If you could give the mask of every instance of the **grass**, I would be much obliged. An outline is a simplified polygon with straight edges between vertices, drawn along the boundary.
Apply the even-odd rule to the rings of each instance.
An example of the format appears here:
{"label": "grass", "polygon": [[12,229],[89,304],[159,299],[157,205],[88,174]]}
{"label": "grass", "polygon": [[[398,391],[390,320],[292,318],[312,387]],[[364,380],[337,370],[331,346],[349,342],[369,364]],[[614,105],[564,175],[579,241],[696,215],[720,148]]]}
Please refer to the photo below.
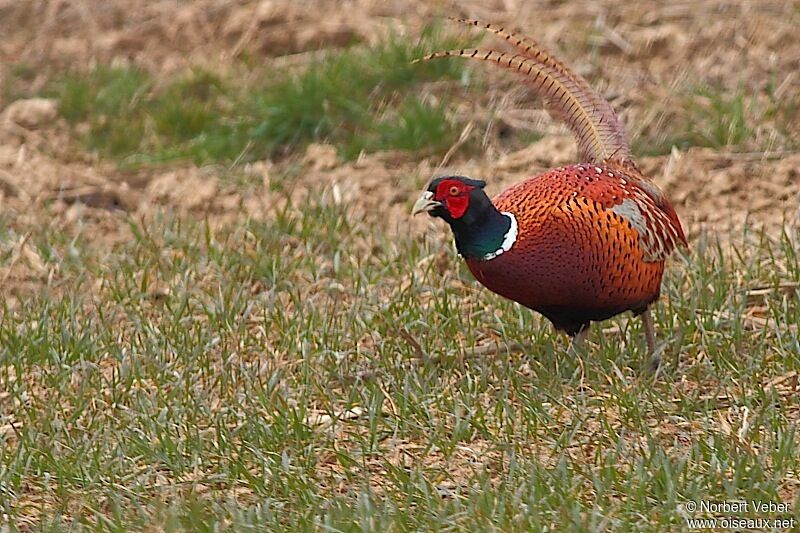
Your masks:
{"label": "grass", "polygon": [[[270,182],[270,210],[262,219],[190,218],[156,208],[143,217],[72,210],[68,222],[56,206],[32,205],[26,218],[0,214],[0,263],[4,296],[0,330],[0,517],[18,529],[175,530],[511,530],[640,531],[686,529],[689,501],[759,500],[791,503],[791,510],[759,517],[800,519],[797,446],[800,291],[799,234],[768,236],[748,230],[728,245],[703,236],[668,271],[656,319],[667,365],[656,382],[642,372],[644,345],[639,321],[619,317],[592,331],[588,353],[578,359],[566,354],[567,341],[534,314],[481,289],[454,254],[444,227],[426,232],[388,226],[383,214],[328,201],[326,191],[314,189],[298,200],[290,173]],[[456,47],[431,30],[413,47],[393,38],[373,48],[332,53],[304,70],[266,74],[246,86],[201,70],[164,82],[132,67],[101,66],[85,76],[68,76],[51,88],[63,114],[89,149],[129,167],[171,161],[226,164],[293,155],[313,141],[332,142],[346,159],[380,149],[402,149],[421,155],[448,149],[461,131],[446,94],[425,85],[434,80],[469,81],[461,63],[408,64],[429,49]],[[746,146],[758,132],[760,117],[785,117],[790,107],[761,107],[740,91],[730,96],[711,90],[692,95],[682,140],[714,147]],[[229,184],[242,197],[252,192],[252,182]],[[472,349],[494,345],[495,353],[471,358]],[[20,66],[15,75],[28,80],[34,72]],[[24,94],[15,81],[3,93]],[[527,344],[522,352],[507,349],[518,341]]]}
{"label": "grass", "polygon": [[[774,79],[765,89],[757,94],[751,93],[740,87],[734,92],[706,85],[697,86],[677,97],[678,102],[668,102],[659,121],[650,132],[634,140],[633,151],[639,155],[668,155],[674,145],[683,151],[693,146],[736,151],[767,151],[781,148],[791,150],[797,147],[796,137],[793,132],[794,120],[800,105],[800,101],[793,95],[777,95]],[[674,117],[676,109],[681,111]]]}
{"label": "grass", "polygon": [[89,125],[83,141],[90,150],[130,165],[186,160],[201,164],[220,161],[228,163],[279,156],[301,151],[312,140],[334,143],[345,158],[355,158],[363,151],[396,149],[427,153],[444,153],[458,138],[461,126],[447,114],[447,101],[426,96],[423,86],[432,80],[467,80],[463,62],[441,61],[412,65],[410,61],[434,49],[449,49],[465,43],[444,37],[434,28],[427,28],[416,43],[394,36],[368,50],[357,49],[327,54],[299,72],[269,70],[245,87],[201,70],[158,84],[147,73],[132,66],[113,67],[101,66],[89,73],[73,74],[54,84],[53,93],[59,101],[62,115],[72,123]]}
{"label": "grass", "polygon": [[[266,220],[228,226],[160,214],[146,221],[120,218],[129,238],[109,249],[88,225],[62,229],[55,218],[38,227],[3,226],[1,262],[8,267],[23,231],[30,232],[30,248],[43,262],[37,288],[6,301],[0,324],[0,401],[4,407],[0,443],[0,512],[19,527],[129,530],[155,526],[167,529],[412,530],[677,529],[685,526],[685,501],[751,499],[791,502],[794,512],[768,516],[798,518],[796,372],[800,366],[798,289],[785,284],[800,277],[796,235],[776,238],[747,233],[730,247],[702,238],[669,271],[656,317],[661,339],[667,342],[666,368],[656,383],[639,371],[644,358],[640,324],[622,318],[609,321],[619,332],[592,333],[590,353],[579,360],[565,354],[566,342],[531,313],[480,289],[437,233],[409,234],[354,214],[348,204],[328,204],[318,190],[294,205],[279,193]],[[476,358],[463,357],[474,345],[499,342],[498,353]],[[516,341],[531,343],[524,353],[507,353],[503,346]]]}
{"label": "grass", "polygon": [[[299,70],[269,71],[256,75],[251,61],[240,66],[251,71],[252,81],[242,84],[241,79],[226,79],[201,69],[158,83],[148,73],[133,66],[99,66],[90,72],[69,74],[54,81],[45,93],[58,99],[62,115],[81,132],[86,147],[127,167],[178,161],[227,164],[292,155],[302,151],[311,142],[334,143],[343,159],[356,159],[361,153],[397,149],[424,155],[442,155],[455,144],[468,121],[453,111],[451,92],[429,89],[431,82],[447,80],[463,85],[468,97],[474,98],[476,85],[466,62],[445,60],[411,65],[410,61],[434,50],[461,48],[471,43],[443,36],[438,27],[428,27],[415,44],[395,35],[369,49],[358,48],[328,53]],[[777,94],[776,79],[771,79],[766,87],[753,94],[742,86],[735,92],[703,84],[690,87],[666,103],[652,102],[652,108],[665,107],[651,125],[633,139],[633,152],[641,156],[668,154],[674,145],[683,151],[693,146],[740,151],[796,149],[795,122],[800,103],[792,94]],[[8,101],[25,96],[24,85],[31,82],[34,71],[22,63],[13,67],[1,90]],[[513,140],[512,147],[541,136],[539,132],[523,132],[521,141]],[[507,136],[496,141],[509,145]]]}
{"label": "grass", "polygon": [[21,62],[10,65],[8,71],[0,80],[0,105],[4,106],[17,99],[29,97],[27,87],[34,82],[38,71],[33,67],[26,63]]}

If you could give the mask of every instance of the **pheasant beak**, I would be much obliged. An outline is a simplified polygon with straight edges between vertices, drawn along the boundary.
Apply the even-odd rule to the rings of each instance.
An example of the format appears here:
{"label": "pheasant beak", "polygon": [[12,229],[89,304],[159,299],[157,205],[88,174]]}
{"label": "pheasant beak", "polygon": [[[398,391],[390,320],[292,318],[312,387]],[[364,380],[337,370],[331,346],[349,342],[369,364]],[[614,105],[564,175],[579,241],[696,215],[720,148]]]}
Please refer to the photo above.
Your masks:
{"label": "pheasant beak", "polygon": [[433,200],[433,192],[429,191],[424,191],[423,193],[413,206],[411,212],[412,216],[422,212],[428,212],[434,209],[443,205],[442,203],[437,201]]}

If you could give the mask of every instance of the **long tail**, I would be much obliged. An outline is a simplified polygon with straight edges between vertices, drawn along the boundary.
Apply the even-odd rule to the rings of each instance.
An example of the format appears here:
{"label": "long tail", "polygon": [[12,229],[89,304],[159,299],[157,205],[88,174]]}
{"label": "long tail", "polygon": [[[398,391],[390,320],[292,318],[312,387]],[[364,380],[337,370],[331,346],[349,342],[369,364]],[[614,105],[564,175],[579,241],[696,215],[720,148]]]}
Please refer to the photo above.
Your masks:
{"label": "long tail", "polygon": [[630,161],[631,155],[625,131],[616,114],[606,100],[597,94],[582,77],[574,73],[545,49],[530,39],[476,20],[454,19],[460,22],[485,29],[505,39],[520,50],[520,54],[508,54],[492,50],[467,49],[437,52],[416,60],[415,62],[445,57],[464,57],[492,62],[525,76],[538,94],[542,97],[549,113],[566,124],[576,137],[581,160],[590,163],[598,163],[605,160]]}

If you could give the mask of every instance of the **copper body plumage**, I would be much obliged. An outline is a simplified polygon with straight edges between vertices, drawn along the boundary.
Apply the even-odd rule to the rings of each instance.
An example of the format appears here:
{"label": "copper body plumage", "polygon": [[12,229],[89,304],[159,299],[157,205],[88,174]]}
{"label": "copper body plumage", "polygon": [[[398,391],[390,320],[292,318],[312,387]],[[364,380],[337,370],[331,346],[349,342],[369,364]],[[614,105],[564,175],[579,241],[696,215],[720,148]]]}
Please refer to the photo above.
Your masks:
{"label": "copper body plumage", "polygon": [[425,211],[450,223],[457,245],[475,278],[494,292],[543,314],[559,329],[581,341],[591,322],[603,320],[626,311],[643,315],[648,348],[652,355],[655,350],[653,326],[648,307],[658,299],[666,260],[676,247],[687,243],[677,214],[658,186],[638,170],[631,157],[625,131],[610,105],[582,79],[532,40],[478,21],[459,21],[481,27],[505,39],[517,48],[517,54],[478,50],[462,50],[432,54],[423,59],[458,56],[490,62],[523,76],[543,99],[548,112],[566,124],[577,138],[580,162],[532,177],[508,188],[489,202],[482,190],[483,182],[457,176],[437,178],[416,204],[413,212]]}
{"label": "copper body plumage", "polygon": [[[519,227],[517,241],[510,251],[490,261],[467,258],[467,263],[474,276],[489,289],[545,315],[556,327],[574,335],[593,321],[603,320],[628,310],[640,313],[659,297],[664,260],[647,261],[635,223],[612,209],[626,202],[639,202],[636,197],[643,194],[623,172],[593,165],[574,165],[556,169],[513,186],[491,200],[498,209],[515,215]],[[637,206],[642,214],[655,212],[657,222],[640,221],[645,225],[668,228],[664,235],[652,230],[655,239],[663,240],[665,252],[684,239],[674,211],[662,211],[646,200]]]}

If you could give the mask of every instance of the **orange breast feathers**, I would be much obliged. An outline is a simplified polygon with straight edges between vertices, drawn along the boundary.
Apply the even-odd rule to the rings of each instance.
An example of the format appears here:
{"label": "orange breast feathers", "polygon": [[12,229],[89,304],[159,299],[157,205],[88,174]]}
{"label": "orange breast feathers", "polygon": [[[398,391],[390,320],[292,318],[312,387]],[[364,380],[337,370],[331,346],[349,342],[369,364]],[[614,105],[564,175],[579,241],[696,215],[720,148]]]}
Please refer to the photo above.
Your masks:
{"label": "orange breast feathers", "polygon": [[647,305],[658,297],[665,259],[685,238],[676,215],[667,203],[667,210],[657,204],[663,200],[652,196],[639,183],[638,178],[617,168],[588,165],[573,165],[551,171],[513,186],[496,197],[493,202],[500,211],[512,213],[516,217],[519,228],[517,240],[508,252],[489,261],[468,261],[469,267],[477,279],[493,291],[532,308],[571,306],[578,309],[636,309]]}

